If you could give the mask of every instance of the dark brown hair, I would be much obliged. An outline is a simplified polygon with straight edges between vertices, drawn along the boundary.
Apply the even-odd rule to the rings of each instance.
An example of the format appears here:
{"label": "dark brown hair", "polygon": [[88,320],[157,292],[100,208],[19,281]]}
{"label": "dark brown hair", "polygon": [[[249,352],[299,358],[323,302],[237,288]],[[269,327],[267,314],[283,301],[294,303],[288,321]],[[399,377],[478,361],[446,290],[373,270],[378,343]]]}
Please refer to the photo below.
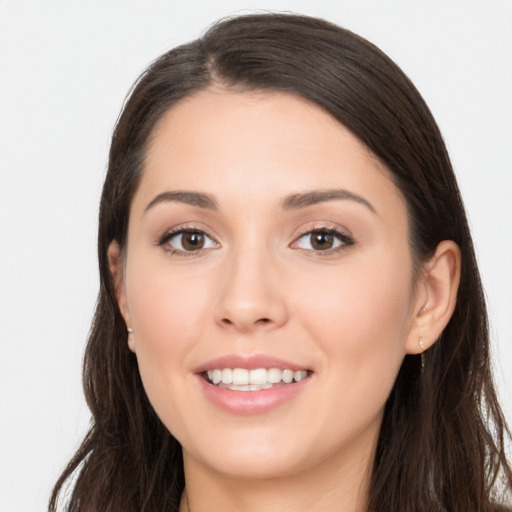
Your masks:
{"label": "dark brown hair", "polygon": [[425,355],[425,367],[422,372],[418,356],[406,356],[386,405],[371,482],[369,511],[478,512],[497,510],[512,490],[512,470],[505,457],[506,424],[496,398],[490,367],[488,327],[485,303],[471,239],[462,202],[442,137],[426,103],[402,71],[384,54],[365,39],[325,21],[300,15],[265,14],[236,17],[216,24],[199,39],[170,51],[154,62],[136,83],[115,127],[101,201],[98,244],[101,288],[84,361],[84,390],[93,417],[90,431],[56,484],[50,502],[50,511],[55,511],[66,481],[71,481],[66,510],[86,512],[135,512],[177,511],[184,484],[181,447],[156,416],[143,390],[134,355],[127,348],[126,327],[117,305],[107,261],[107,247],[116,239],[122,248],[126,242],[130,204],[143,172],[146,147],[155,125],[170,108],[184,98],[215,85],[228,89],[281,91],[300,96],[320,106],[356,135],[388,168],[406,201],[409,215],[411,251],[418,267],[430,258],[441,240],[455,240],[462,252],[462,275],[455,313],[439,340]]}

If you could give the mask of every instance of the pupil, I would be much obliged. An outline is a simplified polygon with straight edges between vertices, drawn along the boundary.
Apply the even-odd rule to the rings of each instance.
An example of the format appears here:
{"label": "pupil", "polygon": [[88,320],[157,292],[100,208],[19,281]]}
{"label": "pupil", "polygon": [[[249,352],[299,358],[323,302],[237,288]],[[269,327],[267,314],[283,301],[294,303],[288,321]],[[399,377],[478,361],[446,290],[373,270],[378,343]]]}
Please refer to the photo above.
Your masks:
{"label": "pupil", "polygon": [[182,242],[184,249],[194,250],[201,249],[204,244],[204,236],[199,233],[190,233],[185,235]]}
{"label": "pupil", "polygon": [[331,248],[333,244],[333,235],[326,233],[315,233],[312,238],[312,244],[313,248],[317,249],[321,249],[323,250]]}

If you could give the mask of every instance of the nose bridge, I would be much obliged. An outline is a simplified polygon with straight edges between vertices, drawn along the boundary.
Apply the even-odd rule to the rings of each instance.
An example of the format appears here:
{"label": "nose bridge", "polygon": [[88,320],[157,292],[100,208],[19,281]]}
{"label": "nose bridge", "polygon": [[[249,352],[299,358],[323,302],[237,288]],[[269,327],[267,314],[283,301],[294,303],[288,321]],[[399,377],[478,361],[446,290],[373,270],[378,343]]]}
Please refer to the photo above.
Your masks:
{"label": "nose bridge", "polygon": [[216,309],[216,321],[224,326],[232,326],[242,331],[264,328],[270,329],[281,325],[286,322],[287,315],[284,292],[280,282],[278,264],[277,259],[270,248],[260,240],[252,240],[248,239],[232,248],[226,256],[223,270],[224,274],[220,281],[218,303]]}

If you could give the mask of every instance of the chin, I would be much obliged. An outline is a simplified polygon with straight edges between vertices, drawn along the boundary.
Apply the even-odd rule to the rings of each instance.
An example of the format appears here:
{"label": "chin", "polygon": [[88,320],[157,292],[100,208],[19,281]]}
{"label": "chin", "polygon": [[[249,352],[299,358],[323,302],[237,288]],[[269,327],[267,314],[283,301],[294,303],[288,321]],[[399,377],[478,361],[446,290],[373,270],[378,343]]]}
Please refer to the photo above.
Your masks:
{"label": "chin", "polygon": [[203,455],[203,457],[196,457],[188,453],[184,449],[184,455],[185,461],[189,456],[216,473],[221,474],[227,477],[245,480],[267,480],[280,478],[297,474],[305,470],[305,462],[298,455],[296,449],[291,453],[282,451],[277,448],[270,452],[266,450],[260,450],[257,446],[248,447],[245,445],[237,449],[224,451],[222,455],[218,454],[213,455]]}

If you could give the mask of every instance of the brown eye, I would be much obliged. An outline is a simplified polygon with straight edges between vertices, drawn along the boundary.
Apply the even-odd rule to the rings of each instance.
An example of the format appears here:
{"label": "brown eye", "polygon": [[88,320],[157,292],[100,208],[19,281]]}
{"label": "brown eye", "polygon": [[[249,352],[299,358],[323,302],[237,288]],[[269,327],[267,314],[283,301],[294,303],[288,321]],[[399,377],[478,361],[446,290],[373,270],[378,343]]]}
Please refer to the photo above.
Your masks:
{"label": "brown eye", "polygon": [[355,241],[348,235],[335,229],[315,229],[304,234],[293,244],[298,248],[319,253],[327,253],[346,246],[352,245]]}
{"label": "brown eye", "polygon": [[310,239],[311,247],[316,250],[327,250],[332,248],[334,244],[334,237],[332,234],[323,232],[313,232],[309,235]]}
{"label": "brown eye", "polygon": [[187,233],[182,233],[182,242],[183,249],[190,251],[197,250],[203,248],[205,242],[205,238],[203,233],[198,232],[191,232]]}
{"label": "brown eye", "polygon": [[175,253],[193,253],[197,251],[219,247],[219,244],[203,232],[198,230],[190,229],[185,229],[179,231],[168,233],[162,237],[158,244]]}

